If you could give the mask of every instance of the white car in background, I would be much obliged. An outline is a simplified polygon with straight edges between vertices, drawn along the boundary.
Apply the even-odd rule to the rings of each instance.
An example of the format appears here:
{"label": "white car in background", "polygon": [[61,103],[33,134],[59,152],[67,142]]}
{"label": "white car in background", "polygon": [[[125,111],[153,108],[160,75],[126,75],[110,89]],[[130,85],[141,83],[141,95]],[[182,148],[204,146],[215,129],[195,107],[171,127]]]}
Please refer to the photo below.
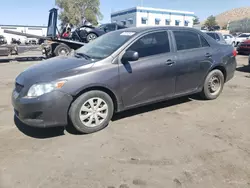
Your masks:
{"label": "white car in background", "polygon": [[235,37],[234,46],[236,46],[236,47],[242,42],[250,38],[250,33],[243,33]]}
{"label": "white car in background", "polygon": [[223,37],[227,44],[232,45],[234,46],[235,44],[235,37],[229,34],[224,34]]}

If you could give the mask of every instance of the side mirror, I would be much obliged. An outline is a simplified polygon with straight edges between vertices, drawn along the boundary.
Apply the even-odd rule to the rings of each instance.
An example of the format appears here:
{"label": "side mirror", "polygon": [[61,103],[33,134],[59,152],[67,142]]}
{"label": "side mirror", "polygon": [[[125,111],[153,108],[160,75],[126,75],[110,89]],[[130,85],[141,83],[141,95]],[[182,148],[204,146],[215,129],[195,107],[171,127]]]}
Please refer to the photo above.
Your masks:
{"label": "side mirror", "polygon": [[123,63],[125,60],[125,62],[130,61],[137,61],[139,59],[139,55],[138,52],[134,51],[126,51],[123,56],[122,59]]}

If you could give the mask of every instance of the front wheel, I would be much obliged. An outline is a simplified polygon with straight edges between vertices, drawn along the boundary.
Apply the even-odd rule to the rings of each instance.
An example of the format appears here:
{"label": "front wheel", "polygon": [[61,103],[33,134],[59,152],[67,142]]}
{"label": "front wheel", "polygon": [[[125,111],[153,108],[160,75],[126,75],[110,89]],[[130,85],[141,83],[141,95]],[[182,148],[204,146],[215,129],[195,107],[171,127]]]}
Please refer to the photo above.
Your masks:
{"label": "front wheel", "polygon": [[223,89],[224,83],[224,76],[223,74],[220,70],[216,69],[214,70],[212,70],[207,76],[204,83],[203,89],[201,93],[202,98],[203,98],[207,100],[212,100],[217,98],[221,93]]}
{"label": "front wheel", "polygon": [[73,102],[69,111],[69,116],[71,121],[73,125],[79,132],[87,134],[91,133],[96,132],[105,128],[109,123],[113,115],[114,109],[114,105],[112,100],[110,96],[106,93],[101,91],[95,90],[94,91],[90,91],[85,93],[80,96]]}

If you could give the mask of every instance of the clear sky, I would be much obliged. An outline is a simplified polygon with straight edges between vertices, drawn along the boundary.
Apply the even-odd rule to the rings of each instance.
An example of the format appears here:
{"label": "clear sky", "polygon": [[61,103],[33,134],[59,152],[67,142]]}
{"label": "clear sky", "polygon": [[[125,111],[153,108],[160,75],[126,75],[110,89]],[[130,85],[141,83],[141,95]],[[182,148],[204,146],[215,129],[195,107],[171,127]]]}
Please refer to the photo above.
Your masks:
{"label": "clear sky", "polygon": [[[195,12],[196,15],[202,20],[206,19],[210,15],[215,15],[230,9],[239,7],[250,6],[250,0],[100,0],[101,4],[100,8],[103,15],[104,15],[104,19],[101,21],[102,23],[110,21],[110,15],[111,11],[116,11],[136,6],[140,6],[143,2],[143,6],[147,7],[171,9],[189,11]],[[47,25],[48,13],[49,9],[54,7],[55,3],[55,0],[1,0],[0,24],[10,24],[33,25]]]}

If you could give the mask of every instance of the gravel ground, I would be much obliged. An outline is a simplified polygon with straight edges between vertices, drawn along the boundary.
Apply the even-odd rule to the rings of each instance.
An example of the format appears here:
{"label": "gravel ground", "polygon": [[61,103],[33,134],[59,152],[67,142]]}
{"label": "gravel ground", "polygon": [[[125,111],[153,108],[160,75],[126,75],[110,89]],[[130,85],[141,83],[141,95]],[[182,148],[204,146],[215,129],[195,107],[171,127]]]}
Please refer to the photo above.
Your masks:
{"label": "gravel ground", "polygon": [[[138,188],[142,187],[155,188],[242,188],[250,187],[250,117],[250,86],[249,69],[241,68],[236,73],[235,78],[226,84],[223,93],[216,101],[205,101],[189,98],[182,98],[133,110],[116,115],[108,127],[102,131],[89,135],[77,135],[68,130],[60,128],[46,129],[38,129],[25,126],[13,118],[13,111],[10,100],[14,77],[29,66],[38,62],[0,63],[1,78],[0,83],[1,94],[0,101],[0,188],[109,188]],[[247,63],[247,57],[237,56],[239,68]]]}

